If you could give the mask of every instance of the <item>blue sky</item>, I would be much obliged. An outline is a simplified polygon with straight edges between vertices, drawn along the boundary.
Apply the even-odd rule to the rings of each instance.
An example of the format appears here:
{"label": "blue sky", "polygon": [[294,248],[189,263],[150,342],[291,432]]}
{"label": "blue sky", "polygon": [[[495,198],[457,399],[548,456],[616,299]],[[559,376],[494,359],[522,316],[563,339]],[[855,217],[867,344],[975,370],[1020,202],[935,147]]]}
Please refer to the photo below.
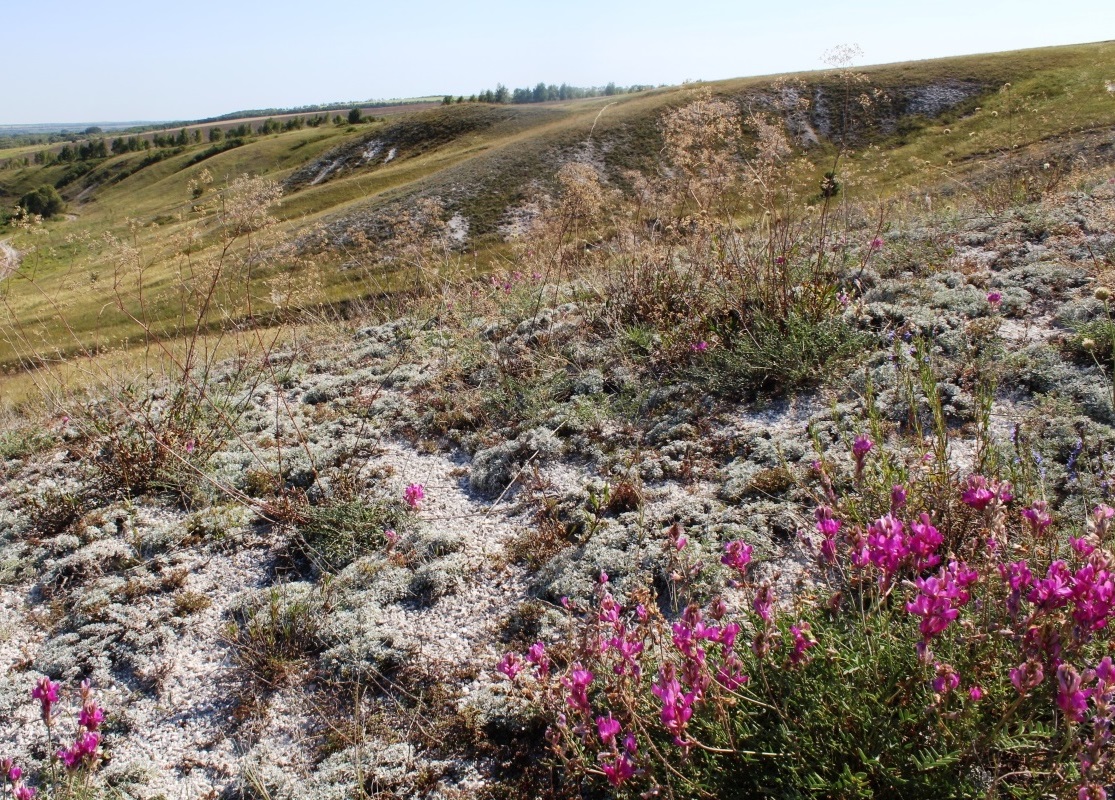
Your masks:
{"label": "blue sky", "polygon": [[510,87],[563,82],[578,85],[674,83],[821,68],[820,53],[836,44],[856,43],[863,49],[863,64],[1115,39],[1115,15],[1108,0],[1062,0],[1058,2],[946,0],[914,4],[877,0],[770,2],[711,0],[607,0],[447,2],[443,0],[228,0],[212,4],[129,0],[13,2],[0,14],[0,38],[8,72],[0,98],[0,124],[64,121],[159,120],[199,118],[247,108],[283,107],[330,101],[451,93],[467,95],[502,82]]}

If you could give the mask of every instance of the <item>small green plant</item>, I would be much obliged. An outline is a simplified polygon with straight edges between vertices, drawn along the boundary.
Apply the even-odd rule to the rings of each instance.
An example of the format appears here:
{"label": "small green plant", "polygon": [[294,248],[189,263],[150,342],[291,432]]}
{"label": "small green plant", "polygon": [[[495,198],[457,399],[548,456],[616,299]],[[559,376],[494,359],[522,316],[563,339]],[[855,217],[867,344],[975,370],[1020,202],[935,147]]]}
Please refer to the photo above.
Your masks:
{"label": "small green plant", "polygon": [[302,509],[293,543],[295,551],[312,562],[322,572],[336,572],[352,561],[368,553],[381,548],[408,522],[407,504],[392,500],[368,500],[354,498],[315,505],[307,505]]}
{"label": "small green plant", "polygon": [[291,679],[305,668],[309,657],[319,652],[322,645],[318,633],[325,602],[322,592],[302,585],[272,586],[263,596],[250,600],[227,626],[225,637],[232,649],[236,663],[254,680],[266,687],[274,689]]}

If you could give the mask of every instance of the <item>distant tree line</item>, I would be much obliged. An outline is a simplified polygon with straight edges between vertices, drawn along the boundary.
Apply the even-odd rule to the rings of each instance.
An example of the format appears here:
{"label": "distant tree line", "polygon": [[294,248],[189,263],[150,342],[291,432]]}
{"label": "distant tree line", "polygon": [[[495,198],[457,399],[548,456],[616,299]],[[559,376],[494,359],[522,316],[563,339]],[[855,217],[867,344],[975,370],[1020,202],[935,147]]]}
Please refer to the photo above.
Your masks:
{"label": "distant tree line", "polygon": [[458,96],[454,102],[453,95],[446,95],[442,101],[444,105],[456,103],[473,102],[503,104],[522,104],[618,95],[643,91],[654,87],[647,85],[617,86],[613,81],[602,87],[578,87],[565,84],[557,85],[540,82],[532,88],[528,87],[511,89],[499,83],[494,90],[488,89],[468,97]]}

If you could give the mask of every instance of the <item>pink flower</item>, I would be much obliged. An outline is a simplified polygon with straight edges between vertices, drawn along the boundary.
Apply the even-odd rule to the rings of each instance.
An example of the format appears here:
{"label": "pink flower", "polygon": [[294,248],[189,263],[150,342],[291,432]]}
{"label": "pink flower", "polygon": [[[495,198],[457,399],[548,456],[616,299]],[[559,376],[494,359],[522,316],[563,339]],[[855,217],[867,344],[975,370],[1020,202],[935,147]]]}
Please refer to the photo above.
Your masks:
{"label": "pink flower", "polygon": [[892,513],[896,512],[906,505],[908,495],[906,489],[902,485],[898,484],[892,487],[891,494],[891,509]]}
{"label": "pink flower", "polygon": [[657,680],[652,686],[652,692],[662,703],[660,718],[663,725],[674,737],[675,744],[683,745],[686,726],[693,713],[692,705],[695,698],[694,693],[683,693],[681,685],[673,674],[671,669],[664,669],[660,673]]}
{"label": "pink flower", "polygon": [[873,449],[874,445],[873,441],[865,435],[860,435],[855,438],[852,449],[855,466],[855,475],[857,482],[861,480],[863,475],[863,471],[867,454]]}
{"label": "pink flower", "polygon": [[590,710],[590,706],[587,695],[587,690],[595,678],[593,673],[583,668],[579,663],[575,663],[569,675],[563,678],[561,682],[569,691],[567,704],[586,713]]}
{"label": "pink flower", "polygon": [[408,506],[415,510],[419,509],[421,501],[425,499],[426,494],[423,485],[418,483],[412,483],[405,488],[404,493],[404,499]]}
{"label": "pink flower", "polygon": [[889,582],[908,552],[904,522],[889,514],[873,522],[868,529],[867,543],[869,561],[882,571],[881,582]]}
{"label": "pink flower", "polygon": [[924,511],[920,516],[920,521],[911,523],[910,528],[912,534],[908,541],[908,550],[914,557],[914,568],[920,572],[937,566],[940,562],[941,558],[936,552],[943,542],[943,537],[931,523],[931,517]]}
{"label": "pink flower", "polygon": [[970,597],[966,588],[977,579],[977,572],[970,570],[964,564],[952,561],[947,570],[942,568],[937,575],[926,578],[916,578],[915,583],[919,591],[918,597],[906,604],[906,612],[923,617],[919,626],[925,643],[942,632],[959,616],[959,608],[967,603]]}
{"label": "pink flower", "polygon": [[947,694],[959,686],[960,680],[958,673],[950,664],[939,663],[935,665],[936,674],[932,682],[932,686],[934,691],[939,694]]}
{"label": "pink flower", "polygon": [[969,690],[968,694],[970,699],[974,702],[980,701],[984,696],[984,691],[979,685],[973,685]]}
{"label": "pink flower", "polygon": [[514,681],[516,677],[523,669],[522,659],[516,652],[508,652],[499,663],[497,667],[498,671],[505,675],[509,680]]}
{"label": "pink flower", "polygon": [[96,759],[100,738],[98,733],[86,731],[80,734],[73,744],[68,748],[61,749],[57,753],[58,758],[63,762],[68,770],[72,771],[92,762]]}
{"label": "pink flower", "polygon": [[1030,525],[1034,533],[1040,535],[1052,524],[1052,519],[1048,511],[1048,504],[1044,501],[1035,501],[1031,507],[1024,509],[1021,513]]}
{"label": "pink flower", "polygon": [[997,291],[992,291],[987,294],[987,300],[989,304],[993,307],[997,307],[1001,303],[1002,299],[1002,294]]}
{"label": "pink flower", "polygon": [[709,346],[707,342],[702,340],[691,344],[690,349],[693,352],[702,353],[707,351]]}
{"label": "pink flower", "polygon": [[790,662],[795,665],[802,663],[806,658],[806,650],[817,645],[817,640],[812,636],[809,622],[802,622],[798,624],[791,626],[791,635],[793,642],[793,648],[790,658]]}
{"label": "pink flower", "polygon": [[870,249],[874,251],[880,250],[884,244],[884,240],[880,237],[877,236],[871,240],[870,245]]}
{"label": "pink flower", "polygon": [[1057,704],[1067,718],[1074,722],[1079,722],[1083,721],[1087,706],[1087,692],[1083,690],[1080,676],[1069,664],[1061,664],[1057,669],[1057,679],[1058,683]]}
{"label": "pink flower", "polygon": [[43,677],[36,684],[31,693],[32,698],[40,700],[42,718],[45,722],[50,723],[52,706],[58,701],[60,684],[50,681],[48,677]]}
{"label": "pink flower", "polygon": [[13,795],[16,800],[33,800],[37,792],[37,789],[24,785],[13,787]]}
{"label": "pink flower", "polygon": [[741,573],[745,572],[752,559],[753,547],[744,543],[741,539],[725,543],[725,555],[721,558],[722,563],[736,570]]}
{"label": "pink flower", "polygon": [[853,455],[857,460],[861,460],[874,446],[873,442],[867,435],[861,435],[856,437],[853,443]]}
{"label": "pink flower", "polygon": [[978,510],[982,510],[988,506],[995,498],[995,494],[987,485],[986,479],[981,476],[973,475],[968,478],[968,487],[962,494],[962,501],[966,504]]}
{"label": "pink flower", "polygon": [[83,706],[79,714],[79,725],[89,731],[95,731],[103,724],[105,716],[103,709],[98,706],[94,703],[90,702]]}
{"label": "pink flower", "polygon": [[1010,670],[1009,674],[1011,682],[1019,693],[1023,695],[1043,682],[1044,676],[1041,663],[1031,659],[1018,667]]}
{"label": "pink flower", "polygon": [[596,720],[598,734],[602,743],[606,745],[611,743],[619,733],[621,728],[619,721],[615,720],[609,711],[608,717],[598,716]]}
{"label": "pink flower", "polygon": [[1064,561],[1058,560],[1050,564],[1045,578],[1036,582],[1027,595],[1028,600],[1046,611],[1054,610],[1067,604],[1073,593],[1072,582],[1072,576]]}
{"label": "pink flower", "polygon": [[601,758],[601,769],[609,783],[614,787],[618,787],[634,776],[636,771],[634,763],[627,753],[620,753],[608,758]]}
{"label": "pink flower", "polygon": [[550,666],[550,661],[545,650],[545,645],[541,642],[535,642],[528,650],[526,658],[527,662],[535,666],[537,671],[540,676],[544,677],[549,674]]}
{"label": "pink flower", "polygon": [[772,618],[772,610],[775,596],[769,583],[764,583],[756,593],[753,603],[753,607],[756,613],[765,623],[770,623]]}
{"label": "pink flower", "polygon": [[816,527],[823,537],[821,548],[821,563],[830,563],[836,560],[836,536],[839,532],[842,524],[840,520],[834,517],[832,509],[827,506],[820,506],[815,511]]}

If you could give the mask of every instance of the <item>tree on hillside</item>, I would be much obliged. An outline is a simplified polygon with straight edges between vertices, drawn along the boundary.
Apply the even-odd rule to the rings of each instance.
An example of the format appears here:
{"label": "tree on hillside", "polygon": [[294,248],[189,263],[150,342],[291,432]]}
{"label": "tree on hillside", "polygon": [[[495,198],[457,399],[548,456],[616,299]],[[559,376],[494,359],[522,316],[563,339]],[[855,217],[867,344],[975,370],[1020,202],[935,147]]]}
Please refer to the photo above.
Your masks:
{"label": "tree on hillside", "polygon": [[65,203],[55,188],[49,185],[44,185],[20,198],[18,205],[30,214],[35,214],[48,218],[61,212],[65,208]]}
{"label": "tree on hillside", "polygon": [[361,122],[363,116],[360,107],[353,107],[348,114],[348,120],[349,124],[357,124]]}
{"label": "tree on hillside", "polygon": [[208,135],[209,141],[214,143],[222,140],[223,136],[223,132],[221,128],[217,127],[210,129]]}
{"label": "tree on hillside", "polygon": [[507,87],[502,84],[497,84],[494,96],[494,102],[502,104],[507,103],[510,99],[510,93]]}

